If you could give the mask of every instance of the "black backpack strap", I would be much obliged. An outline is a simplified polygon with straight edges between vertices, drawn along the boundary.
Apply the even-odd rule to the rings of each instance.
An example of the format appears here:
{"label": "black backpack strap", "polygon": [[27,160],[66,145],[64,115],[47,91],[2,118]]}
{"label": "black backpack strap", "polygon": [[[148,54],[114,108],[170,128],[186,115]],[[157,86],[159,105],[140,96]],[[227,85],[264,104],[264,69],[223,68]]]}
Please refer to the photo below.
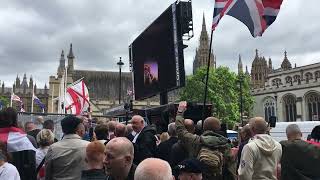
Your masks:
{"label": "black backpack strap", "polygon": [[38,174],[41,168],[44,164],[45,160],[45,158],[43,158],[43,159],[39,165],[36,170],[36,174]]}

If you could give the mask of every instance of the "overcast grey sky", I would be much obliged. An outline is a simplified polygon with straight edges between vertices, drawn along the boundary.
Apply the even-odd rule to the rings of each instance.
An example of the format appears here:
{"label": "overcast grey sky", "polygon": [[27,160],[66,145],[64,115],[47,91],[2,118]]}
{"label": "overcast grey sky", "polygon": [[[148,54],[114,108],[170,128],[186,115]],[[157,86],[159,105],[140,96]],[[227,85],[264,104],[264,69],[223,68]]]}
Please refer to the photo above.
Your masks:
{"label": "overcast grey sky", "polygon": [[[75,57],[75,69],[106,70],[117,70],[116,62],[121,55],[125,61],[125,69],[128,70],[128,45],[157,17],[171,4],[174,0],[84,0],[1,0],[0,11],[0,80],[5,82],[6,86],[12,86],[17,74],[22,77],[25,72],[29,78],[31,74],[39,87],[47,83],[50,75],[55,75],[58,66],[61,50],[69,51],[69,44],[73,43]],[[244,65],[248,65],[249,69],[255,54],[255,48],[259,49],[259,53],[267,58],[271,57],[276,68],[280,65],[283,59],[283,52],[287,49],[289,59],[294,66],[296,62],[298,66],[318,62],[320,58],[320,38],[319,34],[320,28],[319,0],[308,0],[308,2],[300,0],[284,0],[281,10],[276,21],[264,34],[262,38],[252,38],[245,25],[231,17],[227,16],[222,19],[213,36],[213,50],[217,57],[217,65],[227,66],[236,71],[239,53],[241,54]],[[185,51],[185,67],[188,74],[192,73],[192,63],[200,34],[203,11],[206,18],[208,32],[211,24],[214,4],[214,0],[193,0],[193,12],[195,36],[191,41],[187,42],[189,46]]]}

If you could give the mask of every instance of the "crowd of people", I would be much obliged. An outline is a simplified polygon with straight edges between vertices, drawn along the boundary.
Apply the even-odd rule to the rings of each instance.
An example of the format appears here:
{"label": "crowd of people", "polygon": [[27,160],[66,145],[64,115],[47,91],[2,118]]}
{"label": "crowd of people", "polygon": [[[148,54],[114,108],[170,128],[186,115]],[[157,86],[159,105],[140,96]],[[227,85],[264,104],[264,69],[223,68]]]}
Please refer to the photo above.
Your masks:
{"label": "crowd of people", "polygon": [[57,140],[54,135],[55,123],[51,120],[45,120],[40,116],[33,122],[28,122],[23,125],[17,120],[17,114],[13,108],[7,108],[0,111],[0,180],[134,180],[238,180],[315,180],[320,179],[320,126],[316,126],[312,131],[310,141],[303,140],[301,131],[296,124],[290,124],[286,130],[288,140],[279,142],[275,141],[268,133],[270,129],[264,119],[260,117],[253,117],[247,125],[243,126],[239,132],[239,143],[235,144],[228,139],[219,119],[214,117],[209,117],[204,120],[202,130],[202,122],[196,124],[190,119],[184,119],[183,115],[187,108],[184,102],[179,104],[175,121],[169,124],[166,132],[159,135],[156,126],[147,124],[143,117],[135,114],[128,125],[114,121],[98,121],[93,129],[83,117],[67,116],[60,121],[64,138]]}

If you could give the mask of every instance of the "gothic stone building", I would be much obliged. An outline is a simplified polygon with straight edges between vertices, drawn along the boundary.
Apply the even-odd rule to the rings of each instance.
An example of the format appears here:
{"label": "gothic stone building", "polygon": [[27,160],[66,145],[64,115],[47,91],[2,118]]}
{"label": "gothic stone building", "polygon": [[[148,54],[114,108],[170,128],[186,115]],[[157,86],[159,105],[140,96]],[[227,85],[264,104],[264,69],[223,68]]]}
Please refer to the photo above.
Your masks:
{"label": "gothic stone building", "polygon": [[258,55],[258,50],[256,50],[256,54],[252,64],[251,74],[252,94],[255,99],[254,112],[254,116],[261,116],[267,119],[271,116],[277,116],[279,121],[284,121],[288,122],[295,121],[313,121],[320,120],[320,63],[311,64],[298,67],[294,66],[293,68],[287,56],[287,52],[284,53],[284,57],[280,68],[275,70],[272,66],[272,61],[269,57],[268,64],[265,58]]}
{"label": "gothic stone building", "polygon": [[[34,93],[40,100],[45,106],[45,112],[48,112],[49,91],[49,90],[46,85],[45,85],[44,89],[37,88],[37,86],[34,82],[32,77],[30,77],[29,82],[28,82],[26,74],[25,73],[22,81],[20,81],[20,77],[17,76],[15,81],[12,87],[5,87],[4,81],[1,87],[0,96],[8,97],[7,98],[10,102],[11,94],[12,92],[18,96],[19,96],[23,103],[25,112],[31,112],[32,98],[32,91],[34,88]],[[39,106],[34,103],[33,106],[33,112],[42,112],[42,110]],[[18,111],[20,111],[20,103],[13,101],[13,105],[12,106]]]}
{"label": "gothic stone building", "polygon": [[[199,46],[196,50],[196,54],[193,63],[193,74],[195,74],[196,70],[201,67],[207,66],[208,62],[209,43],[210,38],[208,36],[208,32],[207,34],[205,19],[203,14],[203,20],[201,33],[199,41]],[[211,52],[210,61],[210,67],[216,68],[216,60],[214,54],[213,56],[213,52]]]}

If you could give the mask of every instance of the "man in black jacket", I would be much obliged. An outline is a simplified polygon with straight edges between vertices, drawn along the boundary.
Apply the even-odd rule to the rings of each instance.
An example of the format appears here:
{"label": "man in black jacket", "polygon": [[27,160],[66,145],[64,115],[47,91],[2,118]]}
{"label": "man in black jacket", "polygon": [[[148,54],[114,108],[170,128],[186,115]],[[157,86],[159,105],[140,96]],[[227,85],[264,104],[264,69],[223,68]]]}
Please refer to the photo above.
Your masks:
{"label": "man in black jacket", "polygon": [[170,155],[172,147],[178,140],[175,123],[170,123],[168,126],[168,133],[170,137],[168,140],[161,143],[159,145],[157,149],[157,154],[156,156],[161,159],[166,160],[164,161],[170,162]]}
{"label": "man in black jacket", "polygon": [[302,134],[297,124],[290,124],[286,129],[287,136],[288,140],[280,142],[282,146],[281,170],[281,180],[320,180],[320,173],[319,169],[320,165],[320,149],[317,147],[302,140]]}
{"label": "man in black jacket", "polygon": [[141,116],[137,115],[136,115],[132,117],[132,126],[133,130],[137,133],[132,142],[134,143],[134,150],[135,154],[134,155],[134,164],[138,164],[142,161],[147,158],[154,157],[156,152],[156,148],[157,148],[155,135],[156,133],[156,129],[151,126],[145,126],[145,124],[144,120]]}

